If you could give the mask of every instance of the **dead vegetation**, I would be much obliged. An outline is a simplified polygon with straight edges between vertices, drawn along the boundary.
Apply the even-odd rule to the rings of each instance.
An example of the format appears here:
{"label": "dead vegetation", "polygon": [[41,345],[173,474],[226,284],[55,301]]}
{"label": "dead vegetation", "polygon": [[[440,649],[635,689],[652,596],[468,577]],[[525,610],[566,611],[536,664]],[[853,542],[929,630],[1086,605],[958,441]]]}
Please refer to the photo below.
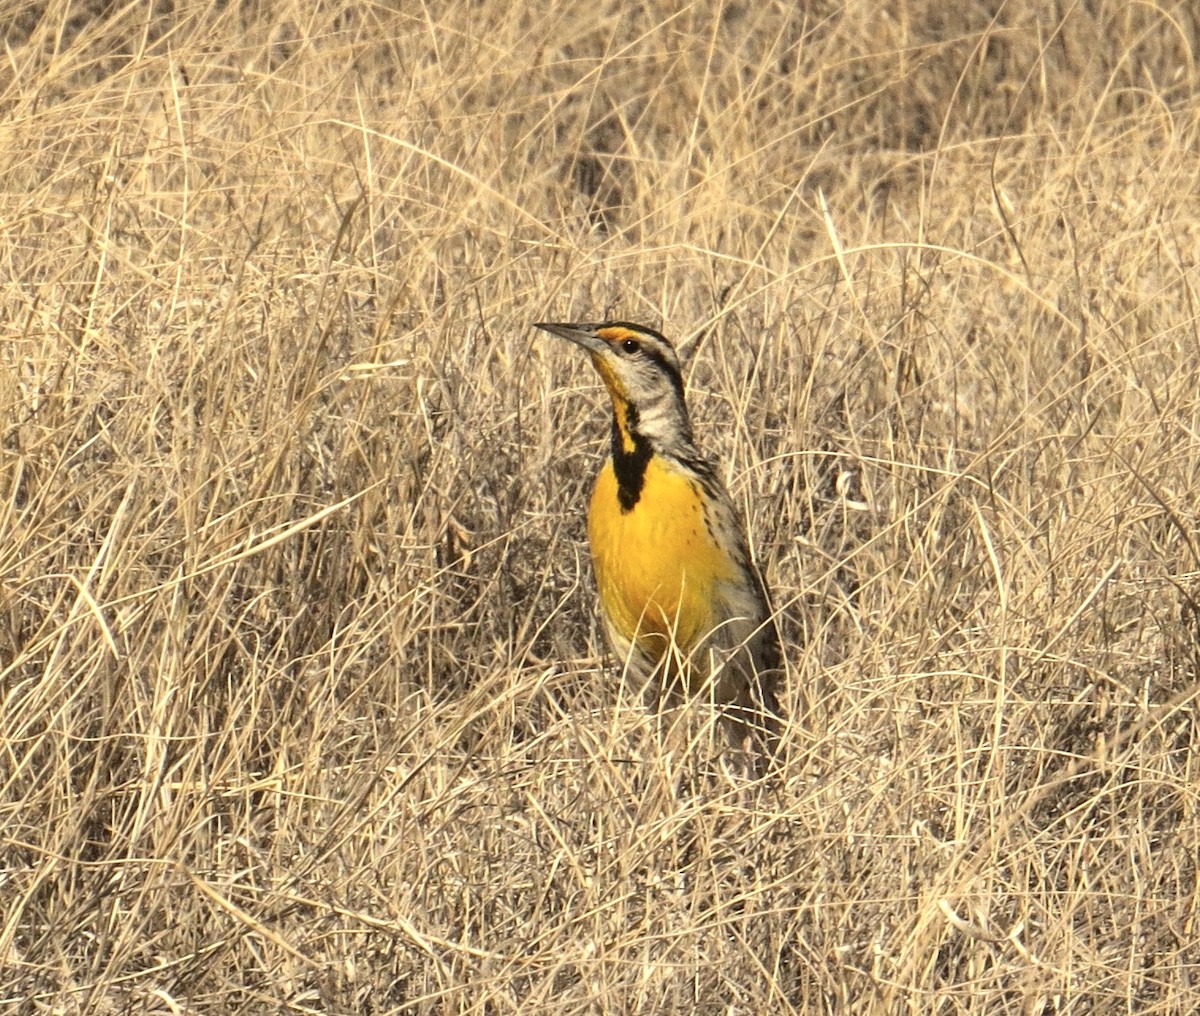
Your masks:
{"label": "dead vegetation", "polygon": [[[1200,20],[1191,2],[642,4],[361,3],[73,4],[17,2],[0,71],[0,307],[0,1004],[13,1013],[1192,1013],[1200,967],[1197,685],[1200,366],[1194,272],[1200,231]],[[789,642],[789,753],[779,782],[751,787],[714,762],[700,706],[692,749],[669,751],[600,655],[581,514],[606,431],[596,381],[528,322],[605,316],[642,319],[682,341],[698,425],[746,510]]]}

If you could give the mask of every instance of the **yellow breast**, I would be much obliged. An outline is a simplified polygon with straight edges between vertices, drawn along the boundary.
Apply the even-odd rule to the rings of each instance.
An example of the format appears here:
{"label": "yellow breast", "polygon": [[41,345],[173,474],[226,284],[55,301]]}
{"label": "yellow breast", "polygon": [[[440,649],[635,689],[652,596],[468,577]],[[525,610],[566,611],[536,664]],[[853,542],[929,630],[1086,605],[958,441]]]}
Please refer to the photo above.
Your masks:
{"label": "yellow breast", "polygon": [[696,479],[657,455],[648,462],[640,498],[630,511],[622,511],[618,498],[618,486],[611,459],[605,464],[596,482],[589,513],[589,535],[601,601],[610,627],[625,640],[636,640],[653,658],[660,658],[673,638],[684,656],[720,622],[715,604],[715,583],[736,579],[736,563],[718,546],[705,515],[703,490]]}

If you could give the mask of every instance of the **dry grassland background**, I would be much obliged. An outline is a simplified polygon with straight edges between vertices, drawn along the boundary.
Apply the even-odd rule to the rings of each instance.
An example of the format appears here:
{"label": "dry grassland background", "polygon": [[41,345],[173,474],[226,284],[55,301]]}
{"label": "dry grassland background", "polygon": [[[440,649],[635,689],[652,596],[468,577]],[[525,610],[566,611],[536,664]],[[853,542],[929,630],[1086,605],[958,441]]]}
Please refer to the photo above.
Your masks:
{"label": "dry grassland background", "polygon": [[[1192,1013],[1200,987],[1198,634],[1200,17],[1194,2],[855,0],[845,3],[365,3],[9,3],[0,88],[0,1011],[16,1013],[1071,1013]],[[584,538],[583,505],[608,433],[600,385],[578,351],[530,329],[530,321],[607,317],[661,326],[683,349],[697,427],[746,513],[788,644],[786,760],[777,779],[752,785],[714,757],[709,710],[691,710],[692,745],[665,742],[602,652]]]}

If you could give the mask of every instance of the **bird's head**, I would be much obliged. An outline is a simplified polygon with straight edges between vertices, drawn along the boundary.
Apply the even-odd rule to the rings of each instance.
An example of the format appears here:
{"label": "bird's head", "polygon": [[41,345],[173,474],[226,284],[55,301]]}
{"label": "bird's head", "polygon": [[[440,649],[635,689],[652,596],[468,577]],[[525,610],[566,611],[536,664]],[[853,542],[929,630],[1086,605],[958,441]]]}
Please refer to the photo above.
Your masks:
{"label": "bird's head", "polygon": [[568,340],[587,350],[611,397],[615,421],[621,439],[631,451],[635,436],[644,437],[661,451],[672,452],[692,448],[692,433],[686,406],[679,358],[671,344],[657,330],[627,322],[617,321],[601,323],[537,323],[536,327]]}

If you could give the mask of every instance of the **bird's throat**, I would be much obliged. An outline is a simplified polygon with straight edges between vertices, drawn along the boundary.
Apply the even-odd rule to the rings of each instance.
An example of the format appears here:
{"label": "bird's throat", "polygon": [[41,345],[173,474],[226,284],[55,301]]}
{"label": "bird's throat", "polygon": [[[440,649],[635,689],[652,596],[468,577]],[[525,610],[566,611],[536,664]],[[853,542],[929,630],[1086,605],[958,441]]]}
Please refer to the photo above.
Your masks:
{"label": "bird's throat", "polygon": [[637,409],[626,402],[614,400],[612,439],[612,451],[613,465],[618,487],[618,499],[622,513],[631,512],[640,499],[645,481],[646,470],[653,453],[649,440],[637,431]]}

